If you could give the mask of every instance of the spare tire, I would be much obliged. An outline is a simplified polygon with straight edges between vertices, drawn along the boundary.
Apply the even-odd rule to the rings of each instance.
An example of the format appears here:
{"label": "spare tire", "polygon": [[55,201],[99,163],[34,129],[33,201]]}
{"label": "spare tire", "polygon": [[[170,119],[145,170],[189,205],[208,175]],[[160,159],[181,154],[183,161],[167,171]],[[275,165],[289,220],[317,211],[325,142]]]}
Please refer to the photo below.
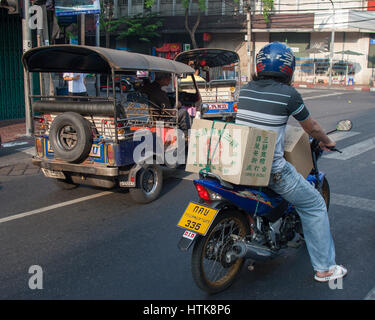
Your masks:
{"label": "spare tire", "polygon": [[74,112],[65,112],[55,118],[50,128],[49,141],[57,159],[59,159],[73,163],[80,163],[88,157],[92,146],[92,133],[89,121],[87,120],[79,114]]}

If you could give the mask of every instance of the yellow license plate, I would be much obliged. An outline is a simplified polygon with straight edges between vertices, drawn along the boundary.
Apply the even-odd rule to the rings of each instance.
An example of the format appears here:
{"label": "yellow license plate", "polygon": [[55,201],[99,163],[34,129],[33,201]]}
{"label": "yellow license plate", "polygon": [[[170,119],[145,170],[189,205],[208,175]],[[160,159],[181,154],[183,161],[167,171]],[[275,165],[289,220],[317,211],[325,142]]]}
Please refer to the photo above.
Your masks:
{"label": "yellow license plate", "polygon": [[193,202],[190,202],[184,213],[181,218],[178,224],[179,227],[190,230],[203,235],[207,235],[206,234],[211,224],[214,220],[218,211],[217,209],[213,209],[202,205],[197,204]]}
{"label": "yellow license plate", "polygon": [[[92,144],[92,147],[89,156],[92,157],[96,157],[101,158],[100,145],[96,144]],[[48,153],[54,153],[54,152],[48,139],[47,143],[47,147]]]}
{"label": "yellow license plate", "polygon": [[93,143],[89,156],[92,157],[99,157],[100,159],[101,155],[100,149],[101,151],[100,145],[94,144]]}

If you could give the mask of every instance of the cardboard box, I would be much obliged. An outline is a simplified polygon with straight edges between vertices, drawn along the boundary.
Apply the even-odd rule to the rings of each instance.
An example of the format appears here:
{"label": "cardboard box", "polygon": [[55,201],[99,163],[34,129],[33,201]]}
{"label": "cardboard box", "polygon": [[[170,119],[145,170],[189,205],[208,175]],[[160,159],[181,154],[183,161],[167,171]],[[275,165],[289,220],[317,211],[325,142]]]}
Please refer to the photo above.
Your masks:
{"label": "cardboard box", "polygon": [[302,128],[298,127],[287,126],[284,144],[284,155],[285,159],[293,165],[300,174],[306,178],[313,168],[313,164],[311,150],[309,140],[309,136]]}
{"label": "cardboard box", "polygon": [[276,132],[263,130],[247,126],[229,123],[199,119],[194,119],[190,136],[189,146],[186,171],[198,173],[203,169],[209,169],[209,171],[218,175],[224,180],[234,184],[257,186],[268,186],[277,136]]}

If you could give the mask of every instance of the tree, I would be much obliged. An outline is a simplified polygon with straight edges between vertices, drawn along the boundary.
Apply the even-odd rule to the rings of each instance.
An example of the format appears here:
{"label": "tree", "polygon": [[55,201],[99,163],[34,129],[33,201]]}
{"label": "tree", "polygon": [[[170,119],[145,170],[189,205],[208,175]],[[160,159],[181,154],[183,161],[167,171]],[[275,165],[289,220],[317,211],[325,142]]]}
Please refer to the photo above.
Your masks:
{"label": "tree", "polygon": [[135,36],[141,41],[150,42],[152,38],[156,37],[160,37],[160,35],[157,31],[163,24],[163,20],[158,17],[158,15],[150,12],[146,12],[145,14],[138,14],[132,17],[122,17],[119,19],[108,22],[109,28],[108,27],[109,32],[118,31],[117,39],[121,39],[126,38],[131,36]]}
{"label": "tree", "polygon": [[269,22],[269,16],[273,10],[274,0],[262,0],[263,6],[263,15],[265,22]]}
{"label": "tree", "polygon": [[196,21],[192,28],[190,28],[189,23],[189,11],[190,1],[188,0],[180,0],[182,1],[182,5],[185,10],[185,28],[189,34],[189,35],[191,39],[193,48],[198,48],[195,37],[195,33],[200,23],[201,17],[201,12],[206,10],[206,5],[205,0],[197,0],[198,2],[198,15],[196,19]]}
{"label": "tree", "polygon": [[100,18],[100,23],[105,32],[106,38],[106,47],[109,47],[110,43],[109,39],[112,32],[117,31],[118,33],[117,39],[123,39],[132,36],[136,36],[140,41],[149,42],[155,37],[160,37],[160,35],[157,31],[163,24],[163,20],[158,17],[159,15],[151,12],[151,8],[155,1],[156,0],[145,0],[144,5],[145,9],[145,13],[141,13],[133,16],[133,17],[124,16],[119,18],[120,19],[113,20],[113,0],[104,0],[101,4],[102,8]]}
{"label": "tree", "polygon": [[[190,28],[189,23],[189,14],[190,0],[181,0],[182,6],[185,10],[185,28],[189,34],[189,35],[191,39],[193,48],[198,48],[198,46],[195,37],[195,33],[201,21],[201,13],[207,9],[206,4],[206,0],[195,0],[198,4],[198,15],[194,24],[192,28]],[[273,9],[274,0],[261,0],[263,4],[263,15],[266,22],[270,21],[269,20],[269,16],[271,12]],[[234,2],[238,4],[240,0],[233,0]]]}
{"label": "tree", "polygon": [[100,10],[99,20],[101,28],[104,29],[106,42],[105,47],[110,47],[110,26],[113,16],[113,0],[103,0],[105,1],[100,1],[101,11]]}

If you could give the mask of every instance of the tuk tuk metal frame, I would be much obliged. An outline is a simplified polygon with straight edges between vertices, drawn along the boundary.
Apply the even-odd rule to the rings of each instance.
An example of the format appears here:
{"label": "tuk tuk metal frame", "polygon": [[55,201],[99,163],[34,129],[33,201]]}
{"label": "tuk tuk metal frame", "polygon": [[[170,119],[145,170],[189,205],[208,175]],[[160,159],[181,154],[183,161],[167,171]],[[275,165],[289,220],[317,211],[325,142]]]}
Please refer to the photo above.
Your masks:
{"label": "tuk tuk metal frame", "polygon": [[[200,110],[203,118],[226,118],[226,120],[232,119],[236,115],[236,111],[231,111],[219,113],[210,113],[209,110],[205,110],[204,106],[207,104],[219,104],[228,102],[228,110],[233,109],[233,103],[237,102],[235,98],[224,99],[229,95],[220,92],[219,87],[214,85],[220,85],[225,84],[225,81],[235,81],[235,88],[234,92],[239,93],[241,81],[240,56],[234,51],[225,49],[213,48],[200,48],[187,51],[181,53],[176,56],[175,61],[181,62],[187,64],[192,60],[196,66],[201,62],[204,61],[204,66],[199,66],[204,68],[206,66],[210,69],[232,65],[235,67],[235,79],[225,79],[221,80],[215,79],[204,83],[204,90],[202,87],[202,83],[196,83],[196,79],[193,78],[194,87],[195,85],[200,89],[200,93],[202,98],[202,110]],[[215,95],[205,93],[214,89]],[[185,86],[189,86],[186,82]]]}
{"label": "tuk tuk metal frame", "polygon": [[[45,148],[41,157],[37,156],[33,158],[33,163],[46,170],[68,173],[69,179],[83,177],[89,181],[91,185],[110,187],[117,183],[121,187],[128,187],[132,190],[140,191],[137,182],[138,172],[144,172],[148,170],[134,160],[133,152],[135,147],[134,141],[129,141],[137,127],[143,130],[151,129],[157,127],[157,121],[171,119],[165,122],[166,128],[178,128],[178,114],[177,110],[179,95],[177,78],[181,75],[190,75],[194,78],[194,69],[182,63],[162,58],[135,53],[99,47],[68,45],[54,45],[31,49],[25,53],[22,58],[23,67],[27,75],[26,85],[30,90],[30,73],[62,73],[66,72],[103,74],[107,76],[107,96],[74,96],[28,95],[30,106],[30,118],[32,122],[31,134],[37,139],[42,139]],[[102,162],[96,162],[89,155],[85,161],[79,163],[56,160],[54,153],[48,158],[47,144],[51,137],[45,133],[49,130],[48,125],[43,137],[42,130],[36,135],[35,126],[36,112],[48,114],[52,120],[57,114],[72,111],[90,118],[90,125],[98,129],[95,119],[109,118],[111,122],[109,129],[110,135],[106,137],[103,123],[101,133],[105,134],[99,135],[97,129],[95,139],[99,144],[104,143],[103,150],[107,152],[108,145],[114,145],[118,159],[112,164],[105,160],[106,153],[103,158]],[[151,101],[143,98],[147,114],[128,116],[127,108],[131,105],[127,94],[125,107],[122,104],[123,92],[120,85],[120,99],[117,98],[115,77],[123,73],[141,71],[169,73],[173,76],[176,97],[174,106],[169,109],[158,107],[160,115],[152,115],[152,108],[157,106]],[[153,200],[155,195],[151,197],[140,197],[138,193],[135,197],[141,202],[146,203]],[[112,78],[112,98],[109,94],[110,78]],[[119,129],[124,129],[120,135]],[[73,181],[73,184],[81,183]]]}
{"label": "tuk tuk metal frame", "polygon": [[[177,75],[185,74],[193,76],[194,70],[190,67],[182,63],[157,57],[111,49],[98,47],[70,45],[55,45],[51,46],[35,48],[28,51],[23,55],[22,60],[24,68],[28,75],[26,85],[30,88],[29,72],[47,73],[58,72],[56,73],[67,72],[107,74],[107,97],[90,97],[88,102],[99,102],[104,101],[113,103],[114,117],[114,127],[126,129],[124,126],[118,127],[118,121],[136,121],[137,117],[123,119],[119,119],[117,104],[115,78],[116,74],[123,74],[124,72],[135,71],[163,72],[172,74],[176,85],[176,102],[174,108],[163,110],[168,112],[176,109],[178,98],[178,88]],[[41,95],[34,95],[30,94],[28,98],[30,103],[30,115],[33,120],[33,99],[39,98],[43,101],[48,101],[55,100],[57,96]],[[61,103],[65,100],[73,98],[79,100],[76,102],[87,101],[88,97],[77,96],[58,96]],[[112,99],[109,95],[109,82],[110,76],[112,79]],[[118,144],[119,139],[118,134],[118,130],[115,130],[115,143]],[[31,135],[35,134],[33,124]],[[122,96],[122,89],[120,85],[120,93]],[[175,126],[177,127],[177,113]],[[161,118],[169,116],[160,115]]]}

